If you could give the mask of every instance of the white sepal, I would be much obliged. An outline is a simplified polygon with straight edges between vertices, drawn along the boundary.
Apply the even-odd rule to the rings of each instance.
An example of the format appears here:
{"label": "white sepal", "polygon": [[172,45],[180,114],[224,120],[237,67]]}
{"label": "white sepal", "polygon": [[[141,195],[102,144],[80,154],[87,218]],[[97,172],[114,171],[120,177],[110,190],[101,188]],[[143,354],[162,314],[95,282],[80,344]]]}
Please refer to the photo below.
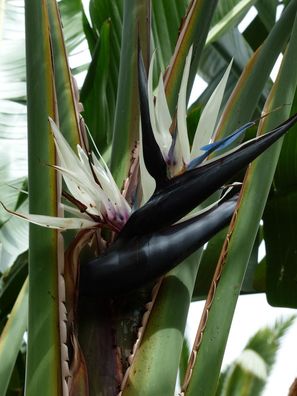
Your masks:
{"label": "white sepal", "polygon": [[156,103],[154,103],[153,82],[153,70],[155,55],[154,53],[151,60],[149,69],[148,82],[148,96],[150,119],[153,132],[156,140],[159,146],[163,156],[164,160],[167,161],[168,155],[172,140],[172,137],[169,131],[171,124],[171,118],[167,103],[163,82],[161,75],[157,89],[156,97]]}
{"label": "white sepal", "polygon": [[178,131],[175,149],[176,149],[176,153],[175,157],[179,167],[183,167],[183,164],[187,164],[190,160],[190,150],[188,137],[187,126],[187,85],[189,76],[191,60],[192,56],[192,45],[186,58],[182,79],[179,94],[177,108],[177,127]]}
{"label": "white sepal", "polygon": [[140,142],[139,159],[140,173],[141,181],[142,193],[142,197],[141,206],[145,204],[149,199],[152,195],[155,189],[156,185],[156,183],[154,179],[148,172],[144,162],[143,150],[142,137],[141,122],[139,127],[140,137]]}
{"label": "white sepal", "polygon": [[204,152],[199,148],[204,146],[210,142],[212,136],[213,136],[215,127],[218,117],[223,97],[227,81],[229,76],[233,61],[231,61],[224,74],[221,80],[215,89],[203,110],[195,133],[192,147],[191,152],[191,159],[196,158]]}
{"label": "white sepal", "polygon": [[57,229],[63,231],[69,229],[79,229],[92,228],[97,226],[97,223],[94,221],[81,218],[64,218],[51,216],[31,214],[28,214],[17,212],[12,211],[8,209],[2,204],[3,208],[12,215],[16,217],[20,218],[34,224],[48,228]]}

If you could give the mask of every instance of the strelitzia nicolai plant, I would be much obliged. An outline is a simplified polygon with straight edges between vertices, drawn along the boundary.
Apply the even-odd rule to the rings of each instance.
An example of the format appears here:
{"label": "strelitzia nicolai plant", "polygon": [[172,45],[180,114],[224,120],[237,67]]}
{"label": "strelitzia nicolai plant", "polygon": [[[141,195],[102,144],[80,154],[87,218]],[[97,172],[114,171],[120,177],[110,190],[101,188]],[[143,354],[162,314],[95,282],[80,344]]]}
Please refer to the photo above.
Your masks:
{"label": "strelitzia nicolai plant", "polygon": [[[99,160],[93,153],[84,151],[78,144],[78,158],[73,152],[54,122],[50,121],[60,165],[53,165],[56,170],[61,173],[69,192],[63,194],[77,209],[64,205],[65,210],[76,214],[78,218],[53,218],[40,215],[28,215],[14,214],[39,225],[65,230],[70,229],[108,229],[113,232],[110,243],[103,239],[98,245],[110,247],[101,253],[100,257],[81,267],[81,287],[84,295],[111,294],[133,290],[155,280],[173,268],[209,240],[216,232],[225,227],[234,212],[238,195],[232,198],[220,200],[215,206],[184,221],[178,222],[225,184],[229,180],[288,131],[297,121],[297,115],[293,116],[262,137],[255,138],[212,160],[204,161],[208,156],[226,148],[240,135],[256,122],[251,122],[241,127],[226,138],[203,147],[204,154],[189,161],[189,143],[183,140],[187,137],[186,124],[186,102],[179,102],[177,112],[177,127],[168,149],[163,153],[155,138],[158,132],[153,132],[149,103],[153,104],[152,87],[148,90],[143,60],[139,51],[139,90],[142,133],[142,142],[144,162],[147,170],[154,179],[156,186],[151,198],[141,207],[133,211],[126,200],[121,194],[107,166],[99,153]],[[186,62],[183,80],[187,81],[191,56],[191,51]],[[186,98],[187,84],[183,83],[178,98]],[[170,113],[166,105],[160,111]],[[172,122],[165,131],[169,134]],[[179,137],[182,132],[185,138]]]}
{"label": "strelitzia nicolai plant", "polygon": [[[204,161],[210,154],[225,148],[254,123],[252,122],[240,128],[228,137],[204,147],[206,154],[194,159],[187,164],[184,158],[180,159],[175,156],[184,150],[181,142],[179,149],[175,149],[176,142],[181,141],[178,135],[181,128],[179,122],[167,154],[163,154],[155,139],[150,116],[149,103],[153,103],[153,98],[148,98],[148,92],[152,93],[152,87],[148,91],[144,65],[140,54],[139,59],[139,85],[143,156],[146,169],[155,180],[156,188],[150,199],[143,206],[133,211],[117,187],[109,170],[102,157],[97,158],[93,153],[84,151],[80,146],[77,147],[78,158],[73,152],[54,122],[50,119],[51,126],[60,165],[54,165],[55,170],[61,173],[68,190],[64,195],[77,209],[64,204],[65,211],[76,214],[77,218],[54,218],[38,215],[22,216],[30,221],[43,226],[57,228],[61,230],[80,229],[93,230],[84,243],[88,243],[92,235],[99,240],[98,245],[102,247],[98,258],[82,265],[76,277],[75,289],[83,296],[114,296],[146,286],[172,269],[205,243],[217,232],[228,224],[236,207],[238,195],[233,193],[231,198],[224,197],[211,207],[183,221],[180,220],[226,183],[232,177],[288,131],[297,122],[297,114],[261,137],[255,138],[220,156],[208,161]],[[96,229],[108,229],[112,232],[110,241],[97,234]],[[170,168],[173,163],[178,170],[176,176],[168,177],[175,171]],[[73,339],[76,332],[69,327],[69,338]],[[186,84],[182,84],[181,97],[185,97]],[[72,341],[72,348],[77,350],[77,344]],[[187,61],[184,76],[188,75]],[[178,114],[182,113],[179,102]],[[181,170],[175,165],[179,163]]]}
{"label": "strelitzia nicolai plant", "polygon": [[[44,45],[33,51],[48,60],[44,64],[48,67],[45,80],[51,84],[39,85],[38,97],[51,98],[38,112],[38,100],[34,112],[30,111],[29,133],[34,130],[33,124],[40,118],[40,124],[36,130],[46,130],[50,115],[52,132],[49,131],[47,144],[40,148],[53,147],[54,138],[60,163],[56,163],[53,157],[47,160],[40,154],[44,169],[47,163],[55,166],[48,171],[52,171],[50,182],[61,172],[67,188],[63,196],[74,205],[64,205],[64,209],[70,211],[72,218],[57,217],[57,212],[47,217],[26,216],[32,221],[60,229],[83,228],[66,250],[65,269],[48,278],[54,283],[37,282],[33,264],[31,264],[30,296],[37,296],[33,289],[42,284],[38,294],[40,301],[46,301],[44,290],[55,303],[41,318],[52,317],[55,331],[60,326],[59,341],[53,336],[47,346],[50,346],[49,360],[57,362],[61,354],[61,372],[56,363],[47,375],[42,353],[39,359],[33,345],[39,334],[42,337],[37,327],[34,330],[34,312],[32,298],[30,312],[27,394],[33,395],[39,392],[41,382],[48,392],[60,393],[60,382],[64,384],[64,393],[70,390],[71,394],[100,394],[106,392],[115,395],[118,384],[122,382],[122,394],[173,394],[176,367],[172,367],[173,375],[166,375],[170,364],[179,360],[179,341],[173,345],[177,347],[176,357],[161,365],[164,370],[164,380],[154,381],[150,379],[154,370],[160,370],[160,364],[154,364],[155,359],[164,358],[172,349],[166,344],[171,330],[178,329],[178,340],[183,330],[184,316],[178,318],[181,325],[168,321],[165,323],[166,301],[171,305],[186,304],[191,297],[191,287],[187,284],[187,274],[195,278],[194,262],[181,266],[165,277],[153,294],[153,305],[151,303],[143,321],[144,329],[139,334],[130,363],[132,367],[124,379],[121,377],[126,366],[125,357],[120,357],[112,348],[113,341],[104,334],[103,343],[110,344],[107,354],[98,353],[96,342],[91,342],[97,356],[103,357],[105,367],[98,367],[99,361],[91,357],[85,341],[90,339],[90,334],[99,334],[92,328],[92,315],[83,315],[82,309],[94,306],[93,314],[101,329],[106,329],[106,335],[114,330],[106,324],[114,318],[112,313],[121,299],[125,300],[128,293],[142,286],[146,289],[148,284],[175,266],[233,218],[226,241],[231,243],[227,251],[232,252],[232,237],[236,224],[240,224],[240,212],[246,195],[246,182],[239,198],[225,196],[206,211],[194,214],[191,218],[182,219],[189,212],[214,192],[221,188],[238,169],[243,168],[296,122],[296,116],[281,124],[285,116],[265,129],[273,131],[236,148],[230,153],[205,161],[209,154],[218,154],[219,149],[226,149],[251,123],[246,124],[253,116],[239,118],[234,108],[226,107],[216,135],[222,137],[222,126],[226,123],[226,114],[232,114],[236,127],[229,123],[228,132],[238,129],[233,137],[207,145],[209,138],[200,146],[206,145],[204,154],[189,155],[190,147],[185,139],[187,132],[185,126],[187,77],[191,56],[185,61],[185,56],[194,40],[188,35],[201,16],[207,33],[207,23],[215,7],[215,2],[192,2],[179,38],[186,37],[186,43],[177,51],[164,79],[164,89],[162,88],[162,78],[156,100],[152,96],[152,84],[146,87],[146,76],[139,60],[140,113],[141,111],[143,159],[142,175],[147,171],[155,179],[156,189],[151,189],[143,200],[137,186],[137,172],[130,176],[129,195],[126,202],[113,181],[108,168],[101,159],[91,154],[86,143],[74,137],[77,132],[78,107],[73,95],[74,89],[67,98],[68,88],[61,95],[58,88],[62,86],[72,87],[63,68],[65,79],[61,86],[58,80],[62,75],[57,72],[60,66],[57,61],[65,58],[53,56],[49,48],[58,51],[55,45],[62,42],[54,36],[54,1],[36,7],[44,13],[35,15],[35,20],[43,21]],[[224,283],[224,279],[220,281],[221,272],[215,274],[206,307],[206,315],[202,316],[201,333],[204,333],[202,347],[207,346],[208,329],[214,328],[212,321],[216,311],[215,296],[221,296],[215,289]],[[31,228],[31,263],[38,257],[38,251],[45,252],[55,238],[61,240],[59,233],[49,230],[50,236],[41,249],[43,238],[40,238],[38,247],[35,241],[44,235],[42,231]],[[182,392],[205,392],[195,383],[195,358],[191,358]],[[80,268],[77,261],[81,248],[94,241],[98,242],[94,250],[98,257],[92,260],[82,256]],[[160,108],[165,120],[166,148],[159,141],[156,127],[160,127]],[[272,98],[264,110],[265,114],[277,107],[293,100],[283,94],[281,102]],[[30,187],[31,205],[36,201],[32,172],[40,166],[40,159],[31,167]],[[66,283],[67,322],[63,313],[63,275]],[[254,56],[240,82],[244,82],[253,63],[261,64]],[[62,268],[53,263],[57,247],[52,248],[51,264],[47,268]],[[134,8],[126,1],[125,22]],[[56,126],[58,124],[72,147],[67,146]],[[79,158],[73,152],[74,142],[81,144],[78,151]],[[101,309],[104,304],[111,309],[106,318]],[[73,101],[76,105],[67,107],[68,113],[63,111],[64,104]],[[65,320],[67,324],[68,340],[67,341],[62,327]],[[210,394],[214,393],[204,377],[205,388]],[[59,116],[52,105],[58,97]],[[120,185],[113,159],[111,168]],[[77,317],[76,307],[79,299],[83,301]],[[294,10],[294,1],[286,15],[291,17]],[[193,354],[196,356],[201,340],[195,344]],[[169,92],[178,92],[179,81],[182,81],[179,97]],[[195,56],[191,68],[197,62],[197,46],[194,47]],[[29,89],[29,109],[32,109],[32,96]],[[31,213],[42,213],[40,209],[31,207]],[[164,107],[166,93],[170,112]],[[137,38],[131,47],[137,53]],[[111,378],[99,384],[96,378]],[[28,75],[33,77],[31,65],[28,65]],[[216,376],[217,368],[206,374]],[[34,25],[28,25],[28,38]],[[283,65],[288,65],[290,57],[288,54]],[[182,77],[183,62],[186,62],[184,77]],[[56,285],[59,278],[59,293],[56,294]],[[226,315],[231,302],[222,312]],[[218,366],[220,357],[211,364]],[[73,125],[70,135],[67,123]],[[283,85],[279,81],[274,85],[278,88]],[[50,340],[50,331],[43,337]],[[276,52],[278,44],[274,42],[273,48]],[[46,40],[50,31],[51,43]],[[56,306],[61,313],[58,320]],[[56,378],[49,385],[48,378]],[[50,30],[47,17],[51,17]],[[38,142],[37,136],[29,140]],[[70,372],[65,367],[70,362]],[[101,32],[104,39],[107,30]],[[208,317],[207,328],[205,332],[206,317]],[[177,112],[175,116],[175,103],[177,103]],[[222,257],[226,257],[226,246]],[[42,263],[43,275],[46,268]],[[171,299],[178,295],[178,301]],[[190,72],[190,82],[194,74]],[[127,263],[131,264],[131,274]],[[153,108],[156,103],[156,116]],[[51,194],[56,193],[52,186]],[[285,75],[286,66],[281,74]],[[238,88],[233,97],[240,91]],[[245,247],[240,243],[243,252]],[[55,73],[51,61],[54,62]],[[292,54],[294,39],[291,46]],[[65,350],[67,344],[68,356]]]}

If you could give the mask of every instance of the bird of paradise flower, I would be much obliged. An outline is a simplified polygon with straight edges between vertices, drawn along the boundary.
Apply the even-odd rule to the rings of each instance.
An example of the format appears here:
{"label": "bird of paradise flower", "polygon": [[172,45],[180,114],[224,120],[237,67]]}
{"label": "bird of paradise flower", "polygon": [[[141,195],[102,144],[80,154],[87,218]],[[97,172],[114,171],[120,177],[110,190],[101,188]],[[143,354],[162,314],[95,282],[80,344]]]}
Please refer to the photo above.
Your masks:
{"label": "bird of paradise flower", "polygon": [[[156,99],[153,92],[153,59],[150,68],[148,82],[141,55],[139,51],[139,89],[141,124],[141,155],[140,162],[143,196],[143,205],[132,209],[118,188],[106,164],[100,154],[87,153],[78,144],[76,156],[52,119],[50,121],[59,161],[59,165],[55,165],[56,170],[61,173],[68,190],[67,197],[75,206],[64,205],[65,210],[76,217],[52,217],[33,214],[28,215],[11,212],[36,224],[61,230],[72,229],[88,229],[109,228],[113,233],[113,241],[100,256],[82,266],[80,273],[80,292],[88,295],[121,293],[141,286],[157,278],[170,270],[205,243],[229,222],[235,209],[238,195],[229,193],[210,207],[184,220],[185,216],[221,187],[233,176],[247,165],[288,131],[297,121],[296,114],[265,135],[255,138],[240,145],[219,156],[220,151],[227,148],[255,122],[249,122],[222,140],[209,143],[210,135],[201,133],[205,143],[199,151],[198,144],[202,129],[212,131],[218,116],[223,93],[230,69],[230,65],[201,117],[191,149],[189,144],[186,120],[186,95],[192,49],[186,59],[179,95],[176,117],[172,119],[167,105],[162,75],[159,80]],[[205,120],[211,111],[212,117],[207,126]],[[211,153],[217,154],[215,158],[207,160]]]}

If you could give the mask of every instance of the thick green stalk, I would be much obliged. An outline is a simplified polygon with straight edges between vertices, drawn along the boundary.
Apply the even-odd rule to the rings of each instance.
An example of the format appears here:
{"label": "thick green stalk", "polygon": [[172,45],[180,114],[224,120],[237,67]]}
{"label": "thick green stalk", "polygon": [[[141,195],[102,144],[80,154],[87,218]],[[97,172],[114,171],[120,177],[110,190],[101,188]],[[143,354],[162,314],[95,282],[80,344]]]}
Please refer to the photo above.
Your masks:
{"label": "thick green stalk", "polygon": [[[49,28],[47,10],[45,0],[41,1],[27,0],[25,4],[26,20],[26,36],[28,119],[29,195],[29,208],[31,213],[36,213],[56,216],[58,211],[57,200],[58,195],[57,175],[53,168],[47,165],[55,163],[55,149],[48,121],[48,115],[55,119],[55,95],[53,83],[51,48],[48,34]],[[34,225],[30,225],[29,247],[29,314],[28,347],[26,381],[26,395],[33,396],[41,394],[45,396],[62,395],[61,348],[60,342],[59,299],[58,278],[59,274],[58,249],[58,234],[56,230],[42,229]]]}
{"label": "thick green stalk", "polygon": [[136,349],[126,380],[123,384],[122,396],[153,396],[157,395],[170,396],[174,395],[175,383],[177,376],[184,337],[184,333],[188,311],[191,300],[191,296],[197,273],[199,260],[201,255],[201,250],[190,257],[168,274],[164,278],[155,300],[153,300],[152,304],[147,308],[150,312],[148,318],[145,319],[138,348]]}

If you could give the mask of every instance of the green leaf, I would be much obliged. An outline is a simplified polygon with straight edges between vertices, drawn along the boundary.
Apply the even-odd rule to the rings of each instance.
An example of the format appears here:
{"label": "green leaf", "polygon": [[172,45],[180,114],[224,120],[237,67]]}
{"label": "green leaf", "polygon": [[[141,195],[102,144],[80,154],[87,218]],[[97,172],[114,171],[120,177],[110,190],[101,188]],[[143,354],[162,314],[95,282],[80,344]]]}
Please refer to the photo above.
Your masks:
{"label": "green leaf", "polygon": [[[79,124],[79,115],[78,94],[75,90],[69,68],[68,63],[65,45],[63,37],[62,27],[58,6],[55,1],[47,1],[49,20],[52,54],[55,82],[55,88],[57,99],[59,122],[60,128],[73,150],[76,150],[77,143],[82,145]],[[77,45],[76,40],[75,43]]]}
{"label": "green leaf", "polygon": [[[212,27],[207,38],[206,45],[203,51],[199,65],[199,73],[203,78],[210,85],[220,78],[222,72],[227,66],[231,59],[233,59],[233,65],[231,73],[231,79],[238,79],[245,65],[252,54],[250,46],[236,28],[236,24],[243,16],[252,3],[244,0],[239,2],[232,0],[224,0],[219,2],[212,21]],[[226,97],[228,99],[232,91],[231,89]]]}
{"label": "green leaf", "polygon": [[112,28],[111,21],[107,20],[101,25],[100,36],[98,40],[93,54],[91,63],[80,95],[84,108],[83,114],[87,125],[90,130],[100,152],[103,155],[108,148],[112,140],[112,133],[113,121],[110,103],[108,101],[108,84],[110,67],[111,47],[111,32]]}
{"label": "green leaf", "polygon": [[[206,46],[215,41],[227,31],[236,25],[240,21],[250,8],[257,1],[253,0],[243,0],[236,2],[228,0],[229,1],[221,1],[218,6],[216,12],[214,16],[214,20],[215,24],[210,30],[207,37]],[[223,12],[222,8],[224,8],[224,6],[228,9]]]}
{"label": "green leaf", "polygon": [[296,234],[297,228],[296,224],[297,214],[296,206],[297,198],[297,192],[295,191],[285,194],[277,194],[269,200],[264,213],[264,229],[266,252],[266,259],[267,265],[266,269],[267,289],[267,296],[269,304],[275,306],[279,306],[297,308],[297,293],[295,285],[296,273],[296,251],[293,247],[296,243]]}
{"label": "green leaf", "polygon": [[183,16],[184,18],[189,1],[185,0],[173,1],[169,2],[166,0],[152,0],[152,27],[154,48],[156,49],[156,55],[158,66],[158,71],[155,76],[159,77],[159,72],[165,70],[169,63],[172,55],[174,51],[178,36],[180,26]]}
{"label": "green leaf", "polygon": [[[192,299],[195,300],[200,300],[205,299],[212,282],[213,274],[215,270],[227,232],[227,228],[220,232],[208,242],[207,246],[203,253],[202,259],[199,268]],[[262,287],[259,291],[259,286],[254,283],[255,273],[258,269],[258,251],[261,240],[258,232],[249,261],[240,293],[245,293],[264,292],[266,289]]]}
{"label": "green leaf", "polygon": [[[249,45],[237,29],[232,29],[223,35],[220,39],[209,46],[205,47],[201,57],[201,60],[199,66],[199,73],[205,81],[211,84],[217,79],[219,79],[222,72],[228,65],[233,58],[233,64],[231,72],[231,78],[238,80],[244,68],[248,62],[253,52],[252,51]],[[228,99],[233,90],[231,90],[227,99]]]}
{"label": "green leaf", "polygon": [[[67,51],[71,58],[72,55],[77,52],[77,48],[84,42],[85,38],[83,27],[82,19],[83,13],[82,4],[81,0],[61,0],[58,4],[61,15],[63,26],[63,33],[66,45]],[[81,52],[82,58],[81,63],[84,58],[83,56],[84,52]]]}
{"label": "green leaf", "polygon": [[10,313],[22,286],[28,274],[28,253],[26,252],[18,257],[14,264],[12,265],[10,269],[3,273],[1,277],[0,284],[0,320],[6,319],[7,315]]}
{"label": "green leaf", "polygon": [[256,16],[254,20],[251,23],[246,29],[243,34],[244,37],[250,45],[253,50],[256,50],[263,42],[267,37],[268,36],[268,32],[265,27],[265,26],[259,16]]}
{"label": "green leaf", "polygon": [[199,268],[195,284],[195,287],[192,298],[193,300],[197,300],[206,299],[212,280],[213,276],[220,254],[227,231],[227,227],[221,231],[214,237],[208,242],[207,247],[203,254]]}
{"label": "green leaf", "polygon": [[[117,184],[121,187],[128,174],[132,152],[139,137],[138,131],[139,125],[137,61],[138,36],[140,41],[140,47],[145,50],[148,46],[149,38],[145,29],[140,27],[146,25],[149,12],[147,0],[143,0],[140,2],[124,0],[123,30],[119,75],[119,82],[114,123],[111,162],[111,171]],[[148,64],[148,59],[146,56],[146,64]]]}
{"label": "green leaf", "polygon": [[267,30],[271,29],[275,23],[276,17],[276,12],[278,4],[278,0],[258,0],[256,3],[256,7],[260,18],[264,24]]}
{"label": "green leaf", "polygon": [[296,1],[292,1],[285,10],[282,16],[276,24],[263,44],[253,56],[247,65],[230,98],[222,116],[216,138],[220,138],[224,136],[250,120],[255,109],[258,101],[261,95],[266,81],[267,81],[272,68],[279,54],[287,40],[293,23],[297,5]]}
{"label": "green leaf", "polygon": [[11,375],[12,374],[22,341],[24,333],[27,327],[28,303],[28,280],[26,280],[20,292],[12,310],[8,320],[0,337],[0,353],[1,357],[0,370],[0,395],[5,396]]}
{"label": "green leaf", "polygon": [[188,340],[185,335],[185,337],[184,338],[181,355],[180,361],[179,372],[179,379],[181,383],[184,377],[186,372],[186,370],[190,354],[190,346]]}
{"label": "green leaf", "polygon": [[185,19],[183,22],[174,53],[165,78],[165,83],[168,105],[171,113],[174,113],[176,105],[186,57],[192,44],[193,44],[193,56],[188,84],[188,97],[198,68],[198,65],[205,42],[213,13],[217,4],[217,0],[196,0],[190,2]]}
{"label": "green leaf", "polygon": [[[14,217],[10,217],[0,229],[0,238],[2,246],[1,258],[0,263],[0,268],[2,271],[10,267],[14,262],[17,257],[28,249],[28,225],[22,220],[18,219]],[[28,211],[28,200],[26,199],[24,203],[17,209],[21,211],[26,212]]]}
{"label": "green leaf", "polygon": [[[264,215],[264,230],[266,250],[266,259],[267,297],[270,304],[274,306],[278,306],[297,307],[297,295],[295,291],[294,280],[296,276],[296,267],[295,265],[296,255],[294,247],[296,243],[295,233],[297,217],[296,208],[297,199],[296,180],[297,173],[296,150],[297,139],[296,130],[294,127],[294,132],[284,139],[271,193],[271,199],[269,199]],[[296,112],[297,106],[297,95],[295,91],[292,107],[292,113]]]}
{"label": "green leaf", "polygon": [[26,355],[24,351],[22,350],[25,348],[21,348],[21,351],[19,352],[13,372],[11,376],[6,396],[14,396],[19,392],[23,392],[25,388],[25,375],[26,359]]}
{"label": "green leaf", "polygon": [[[105,147],[98,144],[102,142],[110,141],[114,130],[115,114],[119,77],[120,59],[122,36],[124,2],[121,0],[110,1],[106,0],[90,0],[90,14],[93,27],[92,30],[88,29],[89,45],[92,52],[92,64],[88,73],[93,79],[100,80],[100,86],[96,92],[100,92],[101,98],[101,104],[106,102],[108,105],[108,113],[106,113],[107,109],[103,107],[103,115],[101,108],[99,113],[96,118],[100,118],[105,122],[104,126],[107,130],[103,128],[100,131],[100,140],[97,142],[99,150],[104,154]],[[104,65],[100,65],[96,58],[100,56],[100,61],[102,61],[103,53],[99,54],[102,49],[101,44],[104,44],[104,55],[107,50],[107,44],[106,39],[107,29],[109,32],[108,59],[104,59]],[[101,81],[102,75],[96,75],[108,66],[107,82]],[[99,32],[104,31],[104,39],[100,45]],[[87,85],[90,83],[86,80],[83,95],[88,91]],[[94,53],[96,44],[99,52]],[[96,71],[93,70],[95,62],[97,66]],[[98,135],[99,131],[94,131],[95,135]],[[105,156],[109,163],[111,159]],[[109,24],[109,30],[106,25],[106,24]],[[85,111],[88,113],[88,109]]]}

